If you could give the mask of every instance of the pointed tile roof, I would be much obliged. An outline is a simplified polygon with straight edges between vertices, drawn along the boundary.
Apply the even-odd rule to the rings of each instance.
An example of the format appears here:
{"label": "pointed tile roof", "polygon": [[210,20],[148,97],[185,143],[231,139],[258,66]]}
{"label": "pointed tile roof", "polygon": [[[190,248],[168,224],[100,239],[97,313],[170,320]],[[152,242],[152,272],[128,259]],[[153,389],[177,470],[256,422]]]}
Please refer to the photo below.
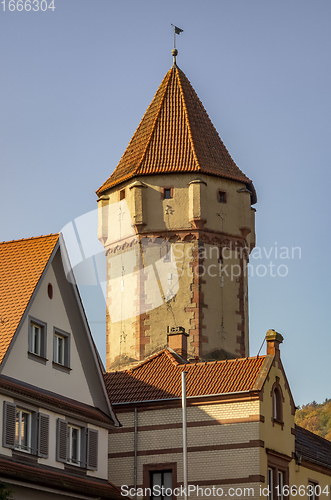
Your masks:
{"label": "pointed tile roof", "polygon": [[177,66],[173,66],[165,76],[151,103],[141,121],[127,148],[113,173],[97,191],[99,196],[110,188],[135,176],[157,174],[194,172],[217,176],[245,183],[252,193],[252,203],[256,203],[256,195],[252,182],[236,165],[219,136],[200,100],[186,76]]}
{"label": "pointed tile roof", "polygon": [[59,234],[50,234],[50,235],[33,238],[17,240],[0,243],[0,362],[1,362],[17,329],[34,291],[39,281],[59,238]]}
{"label": "pointed tile roof", "polygon": [[178,356],[167,349],[164,349],[131,369],[115,372],[108,372],[104,374],[106,386],[112,404],[128,402],[146,401],[177,398],[181,398],[181,371],[187,372],[186,380],[187,396],[200,396],[260,390],[268,373],[271,356],[263,356],[222,361],[204,362],[191,364],[181,362]]}

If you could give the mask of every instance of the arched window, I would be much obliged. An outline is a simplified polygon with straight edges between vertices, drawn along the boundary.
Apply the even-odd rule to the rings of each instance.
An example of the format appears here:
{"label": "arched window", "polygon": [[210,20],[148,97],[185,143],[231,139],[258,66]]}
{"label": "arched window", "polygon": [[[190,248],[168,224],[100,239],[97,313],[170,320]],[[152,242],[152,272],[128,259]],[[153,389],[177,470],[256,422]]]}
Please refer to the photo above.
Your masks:
{"label": "arched window", "polygon": [[283,424],[283,404],[284,400],[282,391],[281,387],[279,383],[279,377],[276,377],[276,381],[273,385],[271,392],[272,400],[272,407],[273,421],[279,423]]}
{"label": "arched window", "polygon": [[274,389],[273,398],[273,415],[275,420],[281,421],[282,419],[281,411],[282,409],[282,405],[280,392],[278,388],[276,388]]}

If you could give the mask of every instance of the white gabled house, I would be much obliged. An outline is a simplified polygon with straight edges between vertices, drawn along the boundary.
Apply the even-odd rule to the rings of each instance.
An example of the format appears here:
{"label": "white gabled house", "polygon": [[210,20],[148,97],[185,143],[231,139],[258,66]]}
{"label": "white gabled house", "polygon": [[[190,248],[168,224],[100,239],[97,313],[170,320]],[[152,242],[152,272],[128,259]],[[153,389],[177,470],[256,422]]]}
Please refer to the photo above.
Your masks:
{"label": "white gabled house", "polygon": [[76,284],[67,281],[60,252],[65,256],[65,248],[60,234],[0,243],[0,403],[3,409],[0,413],[0,427],[2,435],[0,446],[0,480],[9,485],[15,499],[84,498],[116,499],[121,497],[119,490],[107,480],[108,431],[120,425],[112,409],[103,380],[102,365],[91,335]]}

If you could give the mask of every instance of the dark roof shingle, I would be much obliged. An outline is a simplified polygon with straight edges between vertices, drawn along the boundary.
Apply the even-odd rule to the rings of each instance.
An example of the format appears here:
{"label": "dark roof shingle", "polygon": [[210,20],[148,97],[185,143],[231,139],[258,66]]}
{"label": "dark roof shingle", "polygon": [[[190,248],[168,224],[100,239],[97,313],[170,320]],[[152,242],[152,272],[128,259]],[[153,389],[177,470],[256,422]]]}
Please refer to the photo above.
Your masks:
{"label": "dark roof shingle", "polygon": [[305,459],[316,463],[324,465],[331,468],[331,442],[295,424],[295,451]]}
{"label": "dark roof shingle", "polygon": [[0,478],[18,481],[23,481],[28,483],[47,487],[76,494],[80,494],[94,499],[103,500],[119,500],[125,498],[121,495],[121,491],[115,486],[106,480],[96,479],[89,477],[77,477],[67,474],[60,470],[58,472],[50,469],[50,467],[44,467],[29,465],[18,463],[6,458],[0,458]]}

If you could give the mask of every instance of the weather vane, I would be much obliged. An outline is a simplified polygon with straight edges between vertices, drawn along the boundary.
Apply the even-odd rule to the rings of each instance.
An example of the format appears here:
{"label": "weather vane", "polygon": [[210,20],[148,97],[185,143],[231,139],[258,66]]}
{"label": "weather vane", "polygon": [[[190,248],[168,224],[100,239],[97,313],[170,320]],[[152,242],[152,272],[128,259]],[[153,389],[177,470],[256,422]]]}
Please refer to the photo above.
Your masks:
{"label": "weather vane", "polygon": [[177,67],[176,62],[176,57],[178,53],[178,51],[176,48],[176,35],[180,35],[179,34],[184,31],[180,28],[172,24],[171,25],[173,26],[174,30],[174,49],[172,50],[173,60],[173,67]]}
{"label": "weather vane", "polygon": [[171,25],[173,26],[174,30],[174,49],[176,49],[176,34],[179,35],[182,31],[183,33],[183,29],[180,28],[172,24]]}

